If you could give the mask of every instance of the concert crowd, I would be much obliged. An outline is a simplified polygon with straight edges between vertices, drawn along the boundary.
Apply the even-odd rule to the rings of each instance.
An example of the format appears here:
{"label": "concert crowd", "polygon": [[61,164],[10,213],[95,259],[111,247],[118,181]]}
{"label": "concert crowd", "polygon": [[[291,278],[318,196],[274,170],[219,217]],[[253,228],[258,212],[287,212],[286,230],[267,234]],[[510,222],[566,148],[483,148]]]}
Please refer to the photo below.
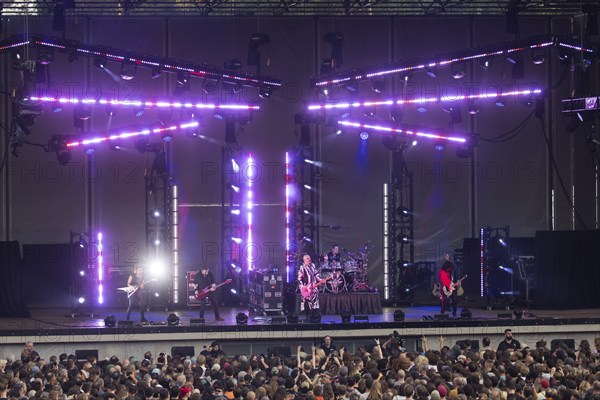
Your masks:
{"label": "concert crowd", "polygon": [[542,340],[530,347],[512,338],[512,333],[507,328],[504,340],[495,348],[490,348],[490,338],[482,338],[479,350],[469,339],[446,344],[442,336],[434,340],[423,337],[416,351],[406,351],[402,337],[394,333],[386,338],[376,338],[352,352],[335,344],[335,338],[325,337],[322,343],[309,349],[298,348],[257,355],[231,355],[215,341],[199,354],[189,357],[147,353],[122,359],[116,356],[101,360],[92,356],[85,360],[76,360],[74,355],[63,354],[42,359],[29,341],[20,356],[0,354],[0,399],[87,400],[102,399],[137,400],[154,399],[211,400],[215,399],[266,400],[319,400],[342,399],[354,400],[453,399],[530,400],[553,399],[559,400],[600,399],[600,337],[592,346],[584,339],[572,349],[562,342],[549,346]]}

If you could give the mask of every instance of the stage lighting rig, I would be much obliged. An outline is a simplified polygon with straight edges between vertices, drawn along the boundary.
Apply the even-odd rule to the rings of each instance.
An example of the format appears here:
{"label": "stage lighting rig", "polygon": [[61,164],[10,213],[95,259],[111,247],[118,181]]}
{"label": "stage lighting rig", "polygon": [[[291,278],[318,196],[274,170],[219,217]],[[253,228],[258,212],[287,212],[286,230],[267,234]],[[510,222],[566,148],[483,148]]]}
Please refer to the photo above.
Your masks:
{"label": "stage lighting rig", "polygon": [[[202,64],[196,64],[191,62],[145,54],[103,46],[88,45],[76,41],[36,34],[29,35],[16,35],[4,40],[0,41],[0,52],[7,52],[27,45],[52,49],[63,52],[68,53],[69,57],[83,55],[94,58],[94,65],[100,69],[106,68],[108,61],[123,63],[124,61],[133,62],[136,66],[177,74],[181,72],[187,73],[190,77],[205,78],[211,78],[241,84],[239,85],[254,87],[269,86],[276,88],[281,86],[281,81],[269,78],[264,78],[260,76],[221,69]],[[256,34],[251,37],[251,43],[256,50],[260,44],[268,43],[268,36],[263,34]]]}

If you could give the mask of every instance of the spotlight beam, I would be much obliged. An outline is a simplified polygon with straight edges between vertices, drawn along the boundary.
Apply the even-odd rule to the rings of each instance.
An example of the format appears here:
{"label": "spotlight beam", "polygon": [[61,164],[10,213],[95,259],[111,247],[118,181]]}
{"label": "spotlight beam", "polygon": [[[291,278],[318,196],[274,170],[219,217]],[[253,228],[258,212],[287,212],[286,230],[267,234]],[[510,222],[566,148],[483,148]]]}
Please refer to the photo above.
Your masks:
{"label": "spotlight beam", "polygon": [[378,101],[377,100],[371,101],[331,103],[323,103],[311,104],[306,108],[310,111],[327,110],[344,110],[354,108],[365,108],[391,106],[398,106],[414,104],[454,102],[481,99],[492,99],[509,97],[514,96],[540,96],[544,93],[539,87],[532,89],[517,90],[503,91],[495,91],[464,95],[414,98],[415,99],[393,99]]}
{"label": "spotlight beam", "polygon": [[191,77],[202,78],[214,78],[224,81],[255,87],[269,87],[276,88],[282,85],[281,80],[260,77],[255,75],[232,71],[186,61],[134,52],[110,47],[89,45],[75,41],[38,34],[30,35],[15,35],[0,42],[0,52],[20,46],[32,45],[51,48],[68,53],[92,57],[104,57],[109,61],[122,63],[123,61],[132,62],[138,66],[153,69],[158,68],[162,71],[171,73],[188,72]]}
{"label": "spotlight beam", "polygon": [[460,62],[485,59],[491,57],[523,52],[541,48],[563,48],[575,52],[582,52],[590,55],[596,53],[593,49],[584,47],[565,37],[559,36],[541,35],[526,39],[495,44],[474,49],[466,49],[458,52],[437,56],[435,62],[425,58],[413,60],[402,61],[381,67],[370,67],[326,74],[312,78],[310,83],[314,87],[323,87],[344,84],[350,81],[362,81],[391,75],[400,74],[439,67],[446,67]]}
{"label": "spotlight beam", "polygon": [[404,134],[409,136],[413,136],[439,140],[445,140],[458,143],[464,143],[468,140],[465,137],[449,136],[437,133],[423,132],[423,131],[408,129],[404,129],[387,126],[368,124],[363,124],[359,122],[344,120],[339,120],[338,124],[352,128],[372,130],[382,132]]}

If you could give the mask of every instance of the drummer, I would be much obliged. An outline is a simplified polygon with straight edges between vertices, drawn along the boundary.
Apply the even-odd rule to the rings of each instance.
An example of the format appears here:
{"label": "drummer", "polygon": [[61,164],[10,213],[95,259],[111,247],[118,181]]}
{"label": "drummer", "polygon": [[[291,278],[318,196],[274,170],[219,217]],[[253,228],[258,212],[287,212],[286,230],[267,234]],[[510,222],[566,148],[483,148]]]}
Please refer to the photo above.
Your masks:
{"label": "drummer", "polygon": [[332,247],[331,251],[325,256],[325,260],[328,264],[330,269],[333,270],[338,270],[338,271],[343,269],[342,264],[340,249],[338,244],[334,244]]}

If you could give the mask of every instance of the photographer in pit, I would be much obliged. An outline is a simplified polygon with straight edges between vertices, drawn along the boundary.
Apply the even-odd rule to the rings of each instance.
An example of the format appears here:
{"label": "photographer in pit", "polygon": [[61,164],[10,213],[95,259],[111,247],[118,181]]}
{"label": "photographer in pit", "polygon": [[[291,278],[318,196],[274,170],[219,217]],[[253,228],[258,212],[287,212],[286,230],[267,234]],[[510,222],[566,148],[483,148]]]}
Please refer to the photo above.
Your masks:
{"label": "photographer in pit", "polygon": [[[389,335],[385,343],[380,346],[383,353],[381,354],[384,356],[397,356],[401,353],[406,352],[406,348],[404,347],[405,343],[405,339],[401,337],[397,331],[393,331],[393,333]],[[378,343],[378,339],[376,339],[376,343]]]}

